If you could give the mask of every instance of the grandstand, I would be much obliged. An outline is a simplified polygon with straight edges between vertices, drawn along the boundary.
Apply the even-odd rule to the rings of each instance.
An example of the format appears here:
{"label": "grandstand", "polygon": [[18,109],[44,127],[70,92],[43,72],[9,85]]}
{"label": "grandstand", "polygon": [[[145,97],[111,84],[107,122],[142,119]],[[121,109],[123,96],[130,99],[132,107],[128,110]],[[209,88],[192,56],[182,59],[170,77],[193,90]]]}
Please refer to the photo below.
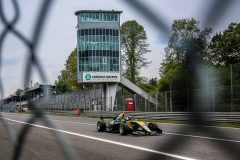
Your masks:
{"label": "grandstand", "polygon": [[97,89],[93,90],[87,90],[76,92],[67,93],[59,94],[53,94],[49,96],[43,96],[33,100],[31,101],[34,102],[35,106],[44,110],[51,111],[55,110],[60,111],[72,111],[76,108],[78,108],[86,110],[97,110],[100,105],[101,103],[102,105],[102,89]]}

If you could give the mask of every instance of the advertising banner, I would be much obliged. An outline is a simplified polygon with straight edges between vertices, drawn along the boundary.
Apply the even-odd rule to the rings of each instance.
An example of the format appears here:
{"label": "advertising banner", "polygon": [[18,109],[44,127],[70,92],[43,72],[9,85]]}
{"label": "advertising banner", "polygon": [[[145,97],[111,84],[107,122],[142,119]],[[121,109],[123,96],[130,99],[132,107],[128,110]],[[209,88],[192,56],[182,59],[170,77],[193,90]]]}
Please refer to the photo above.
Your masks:
{"label": "advertising banner", "polygon": [[120,73],[116,72],[85,72],[81,73],[83,74],[82,80],[84,81],[81,81],[87,83],[96,82],[120,82]]}

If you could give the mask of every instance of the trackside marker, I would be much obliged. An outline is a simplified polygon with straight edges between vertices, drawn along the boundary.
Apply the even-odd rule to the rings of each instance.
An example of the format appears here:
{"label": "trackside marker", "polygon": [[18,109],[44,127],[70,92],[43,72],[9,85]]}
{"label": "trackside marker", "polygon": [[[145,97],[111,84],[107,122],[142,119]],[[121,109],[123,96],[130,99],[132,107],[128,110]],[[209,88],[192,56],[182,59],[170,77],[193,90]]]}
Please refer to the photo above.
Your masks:
{"label": "trackside marker", "polygon": [[117,145],[126,147],[138,150],[149,152],[153,153],[170,157],[183,160],[197,160],[192,158],[182,156],[169,153],[157,151],[158,150],[153,150],[148,148],[136,146],[119,142],[114,141],[100,138],[95,137],[81,134],[67,131],[59,129],[56,129],[40,125],[28,123],[26,122],[15,120],[7,118],[1,118],[6,120],[18,123],[30,125],[36,127],[45,129],[50,130],[56,131],[64,133],[81,137],[93,140],[104,142]]}

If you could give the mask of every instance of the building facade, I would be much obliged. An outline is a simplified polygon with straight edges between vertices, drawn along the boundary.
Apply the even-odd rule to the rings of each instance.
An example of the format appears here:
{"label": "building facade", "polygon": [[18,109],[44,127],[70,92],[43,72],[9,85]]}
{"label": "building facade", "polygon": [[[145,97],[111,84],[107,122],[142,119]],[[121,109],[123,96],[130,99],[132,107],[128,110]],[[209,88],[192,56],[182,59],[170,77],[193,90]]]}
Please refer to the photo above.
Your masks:
{"label": "building facade", "polygon": [[108,11],[104,10],[81,10],[74,13],[76,14],[78,23],[77,28],[77,41],[78,63],[78,79],[80,83],[87,83],[110,82],[120,82],[120,70],[121,66],[120,57],[120,17],[121,11],[116,11],[112,10]]}

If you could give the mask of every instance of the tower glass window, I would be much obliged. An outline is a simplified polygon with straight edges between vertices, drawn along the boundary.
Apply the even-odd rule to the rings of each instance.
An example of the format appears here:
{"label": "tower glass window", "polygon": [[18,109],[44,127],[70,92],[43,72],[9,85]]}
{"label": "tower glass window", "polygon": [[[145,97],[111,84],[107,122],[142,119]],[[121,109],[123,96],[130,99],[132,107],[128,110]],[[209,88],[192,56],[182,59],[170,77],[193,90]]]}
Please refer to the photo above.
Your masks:
{"label": "tower glass window", "polygon": [[78,16],[78,21],[81,22],[99,22],[97,21],[102,22],[117,22],[118,20],[119,13],[117,12],[98,12],[100,13],[96,12],[92,12],[94,13],[88,12],[86,13],[82,12],[84,13],[80,13],[76,16]]}
{"label": "tower glass window", "polygon": [[79,72],[119,72],[120,66],[120,58],[119,27],[120,29],[119,22],[119,18],[120,11],[79,11],[75,13],[78,17],[78,33],[77,35],[78,65]]}

